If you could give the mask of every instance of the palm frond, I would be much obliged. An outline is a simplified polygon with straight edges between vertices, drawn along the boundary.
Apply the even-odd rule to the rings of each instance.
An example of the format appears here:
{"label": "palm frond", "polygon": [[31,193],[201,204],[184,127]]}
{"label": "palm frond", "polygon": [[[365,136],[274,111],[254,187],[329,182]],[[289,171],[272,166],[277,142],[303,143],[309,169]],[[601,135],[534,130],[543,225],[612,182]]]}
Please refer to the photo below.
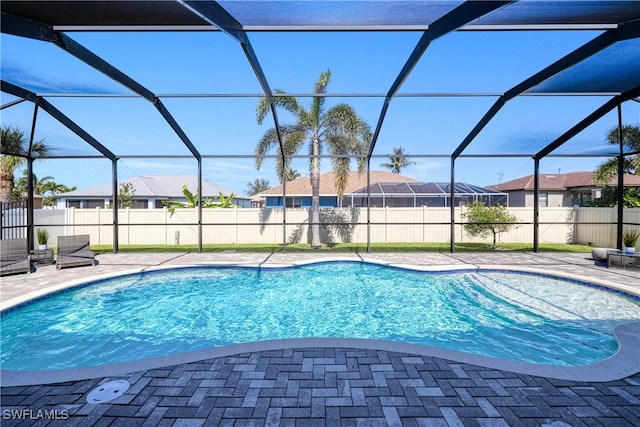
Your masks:
{"label": "palm frond", "polygon": [[250,196],[260,193],[270,188],[270,184],[268,180],[264,179],[257,178],[253,181],[248,183],[247,188],[247,194]]}
{"label": "palm frond", "polygon": [[389,169],[393,169],[395,166],[395,164],[391,163],[381,163],[380,166],[382,168]]}
{"label": "palm frond", "polygon": [[0,152],[4,155],[8,155],[25,156],[26,154],[25,150],[26,140],[24,136],[24,132],[18,128],[7,126],[0,129]]}
{"label": "palm frond", "polygon": [[335,177],[335,186],[338,199],[342,199],[344,191],[346,187],[348,180],[350,168],[350,158],[346,157],[336,157],[331,160],[332,165]]}
{"label": "palm frond", "polygon": [[[304,112],[304,108],[300,105],[295,97],[285,96],[274,96],[274,106],[277,108],[281,108],[292,113],[297,117],[301,114],[301,111]],[[256,118],[259,125],[262,125],[264,119],[266,118],[267,114],[271,112],[271,102],[266,96],[259,99],[256,109]],[[275,94],[283,94],[287,92],[277,89],[272,92]]]}
{"label": "palm frond", "polygon": [[30,157],[43,157],[51,152],[51,148],[46,145],[43,140],[37,141],[32,144],[31,152],[29,152],[28,142],[22,130],[16,127],[7,126],[0,129],[0,151],[2,155],[0,166],[5,171],[11,171],[11,173],[26,162],[26,158]]}
{"label": "palm frond", "polygon": [[[323,96],[317,96],[312,99],[311,113],[316,122],[314,126],[319,127],[320,125],[321,118],[323,114],[325,101],[327,99]],[[314,94],[325,94],[328,86],[331,80],[331,71],[327,70],[320,75],[314,86]]]}
{"label": "palm frond", "polygon": [[[629,151],[640,151],[640,126],[624,124],[621,129],[622,142],[625,149]],[[609,144],[614,145],[619,145],[618,127],[616,126],[609,130],[606,139]]]}
{"label": "palm frond", "polygon": [[262,123],[267,114],[271,111],[271,104],[268,98],[266,96],[259,99],[256,109],[256,119],[259,125],[262,125]]}
{"label": "palm frond", "polygon": [[283,127],[283,142],[285,149],[285,155],[293,155],[298,153],[304,144],[307,140],[308,136],[305,127],[297,125],[288,125]]}
{"label": "palm frond", "polygon": [[263,135],[259,141],[255,149],[255,156],[256,168],[258,171],[261,167],[265,156],[275,147],[279,146],[279,142],[277,133],[275,128],[269,128]]}
{"label": "palm frond", "polygon": [[288,181],[288,173],[291,168],[291,158],[289,156],[297,154],[306,141],[307,135],[303,127],[295,125],[287,125],[282,128],[284,151],[284,161],[280,148],[278,148],[278,152],[279,156],[276,160],[276,171],[281,183]]}
{"label": "palm frond", "polygon": [[36,157],[44,157],[51,153],[52,149],[49,146],[45,145],[43,140],[41,140],[33,143],[31,149],[31,156],[35,158]]}
{"label": "palm frond", "polygon": [[331,108],[326,112],[325,123],[327,130],[336,132],[338,130],[350,136],[357,136],[362,132],[364,121],[359,118],[353,107],[347,104],[340,104]]}
{"label": "palm frond", "polygon": [[[616,158],[612,158],[605,161],[600,164],[594,174],[594,182],[599,185],[603,186],[608,184],[618,173],[618,161]],[[625,171],[625,173],[631,172],[632,163],[630,159],[625,159],[623,170]]]}
{"label": "palm frond", "polygon": [[640,174],[640,154],[636,154],[636,155],[627,158],[627,159],[630,163],[633,170],[633,173],[637,175]]}

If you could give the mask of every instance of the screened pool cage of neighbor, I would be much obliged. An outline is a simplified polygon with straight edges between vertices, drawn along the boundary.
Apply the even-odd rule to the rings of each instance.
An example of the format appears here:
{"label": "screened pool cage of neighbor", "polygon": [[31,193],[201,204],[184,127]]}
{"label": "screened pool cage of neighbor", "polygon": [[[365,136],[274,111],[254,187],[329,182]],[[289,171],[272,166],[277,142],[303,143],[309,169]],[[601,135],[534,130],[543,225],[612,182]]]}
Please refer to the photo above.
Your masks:
{"label": "screened pool cage of neighbor", "polygon": [[[392,183],[381,182],[373,184],[366,188],[358,190],[351,195],[342,200],[342,207],[366,207],[369,203],[370,207],[451,207],[451,183],[424,183],[420,182]],[[483,202],[486,206],[503,205],[508,205],[508,194],[501,192],[463,183],[455,183],[455,196],[453,206],[463,206],[473,202]]]}
{"label": "screened pool cage of neighbor", "polygon": [[[640,227],[637,215],[624,215],[623,196],[625,161],[639,154],[637,145],[625,143],[620,132],[607,140],[610,129],[640,122],[640,1],[401,1],[24,1],[2,0],[2,126],[23,129],[28,146],[16,149],[3,145],[3,154],[24,157],[27,177],[64,174],[75,178],[71,185],[110,183],[104,199],[117,200],[121,175],[196,175],[193,208],[166,213],[166,209],[118,209],[117,204],[98,209],[71,209],[63,218],[34,209],[34,183],[28,179],[24,222],[6,223],[4,208],[2,238],[18,229],[33,248],[36,229],[47,228],[53,235],[90,233],[92,244],[109,243],[115,252],[136,233],[162,238],[155,243],[186,243],[190,238],[201,252],[205,242],[275,243],[307,242],[319,222],[323,243],[349,241],[369,244],[394,236],[395,241],[423,241],[428,237],[450,242],[451,252],[463,236],[464,208],[471,201],[508,205],[509,194],[490,189],[504,173],[515,178],[533,174],[532,201],[548,197],[539,176],[555,169],[594,170],[600,162],[617,158],[617,205],[610,219],[581,219],[576,213],[549,215],[534,202],[517,216],[520,231],[538,252],[541,232],[557,227],[561,234],[573,233],[580,222],[615,234],[615,243],[621,249],[623,229]],[[348,189],[341,200],[333,182],[320,181],[321,213],[314,217],[312,208],[262,208],[258,197],[254,209],[203,209],[203,200],[218,195],[202,193],[204,179],[241,194],[249,181],[266,178],[281,200],[310,197],[310,162],[321,166],[321,175],[343,167],[347,158],[353,171],[359,162],[365,169],[357,187]],[[345,143],[344,134],[331,133],[332,116],[322,116],[319,135],[336,143],[315,151],[294,130],[301,115],[282,107],[293,99],[308,112],[322,114],[347,103],[370,127],[357,149]],[[383,163],[393,162],[395,148],[403,147],[407,162],[392,183],[379,177]],[[278,187],[277,165],[285,165],[301,177]],[[268,145],[261,169],[256,171],[256,147],[261,140]],[[32,150],[40,140],[51,148],[44,156]],[[330,81],[318,81],[324,71],[331,70]],[[256,118],[259,102],[263,109],[262,121]]]}

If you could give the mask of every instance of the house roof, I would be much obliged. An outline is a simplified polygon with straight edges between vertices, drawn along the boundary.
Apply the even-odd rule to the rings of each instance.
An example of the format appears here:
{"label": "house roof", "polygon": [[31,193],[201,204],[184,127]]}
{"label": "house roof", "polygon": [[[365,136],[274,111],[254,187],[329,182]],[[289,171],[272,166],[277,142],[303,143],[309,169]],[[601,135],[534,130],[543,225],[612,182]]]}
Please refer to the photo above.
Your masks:
{"label": "house roof", "polygon": [[[286,183],[286,191],[287,195],[312,195],[311,184],[310,178],[306,177],[302,177]],[[395,183],[406,182],[418,182],[415,179],[389,172],[383,171],[370,171],[370,183],[385,182],[391,182]],[[367,174],[350,171],[346,184],[344,194],[350,194],[362,188],[367,186]],[[337,193],[335,186],[335,175],[332,171],[320,175],[320,195],[336,195]],[[284,186],[280,185],[258,193],[258,196],[282,195]]]}
{"label": "house roof", "polygon": [[[131,183],[135,191],[135,198],[150,197],[171,199],[169,198],[184,198],[182,187],[185,184],[193,194],[197,193],[197,187],[198,177],[191,175],[155,175],[151,176],[138,176],[127,179],[119,180],[118,187],[123,183]],[[59,198],[98,197],[112,197],[112,183],[106,183],[95,186],[60,194],[55,197]],[[203,189],[202,194],[203,197],[217,197],[221,191],[226,196],[235,192],[228,188],[215,184],[203,179],[202,184]],[[248,198],[241,194],[236,194],[238,198]]]}
{"label": "house roof", "polygon": [[[594,181],[594,172],[577,171],[577,172],[550,174],[539,174],[539,188],[542,190],[557,190],[559,191],[582,187],[599,187]],[[495,185],[488,186],[487,188],[500,191],[534,190],[534,176],[533,174]],[[640,176],[628,174],[624,174],[624,186],[640,186]],[[613,186],[617,186],[617,174],[609,181],[608,185]]]}

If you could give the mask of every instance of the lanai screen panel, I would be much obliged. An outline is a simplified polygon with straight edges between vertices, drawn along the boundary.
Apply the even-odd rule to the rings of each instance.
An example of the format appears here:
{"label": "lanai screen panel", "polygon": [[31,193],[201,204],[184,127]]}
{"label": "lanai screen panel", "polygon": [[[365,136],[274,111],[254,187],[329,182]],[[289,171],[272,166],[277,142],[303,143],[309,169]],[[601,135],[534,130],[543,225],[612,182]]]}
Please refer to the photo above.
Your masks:
{"label": "lanai screen panel", "polygon": [[551,78],[530,90],[529,93],[574,93],[579,92],[606,93],[621,93],[636,88],[640,86],[640,38],[620,41],[585,60]]}
{"label": "lanai screen panel", "polygon": [[368,28],[379,27],[394,28],[412,26],[423,28],[464,2],[462,1],[279,1],[260,2],[248,1],[220,1],[219,3],[245,27],[249,30],[267,28],[271,29],[304,27],[309,28]]}
{"label": "lanai screen panel", "polygon": [[[293,26],[324,28],[339,26],[352,29],[364,26],[399,26],[406,27],[427,25],[464,2],[460,1],[418,1],[384,0],[361,2],[337,1],[312,1],[286,0],[263,2],[231,0],[217,2],[248,30],[267,28],[287,28]],[[149,26],[203,26],[207,23],[196,15],[189,13],[179,2],[163,1],[17,1],[5,0],[2,9],[8,13],[30,17],[35,20],[67,26],[104,26],[108,25]],[[576,26],[611,25],[640,18],[637,1],[554,1],[520,0],[477,20],[472,24],[486,26],[572,25]]]}
{"label": "lanai screen panel", "polygon": [[[589,114],[611,98],[607,96],[522,96],[508,101],[478,135],[464,152],[465,155],[487,155],[496,154],[533,156]],[[591,126],[587,131],[588,137],[601,139],[608,128],[617,124],[616,119],[609,123],[600,123],[596,126]]]}
{"label": "lanai screen panel", "polygon": [[[355,105],[372,127],[381,122],[381,134],[373,151],[372,170],[396,147],[403,144],[418,165],[408,172],[420,179],[446,180],[449,171],[442,169],[437,177],[423,156],[449,156],[501,94],[605,31],[640,18],[640,1],[521,1],[509,3],[433,41],[409,73],[383,120],[379,116],[384,97],[420,38],[438,20],[464,3],[460,1],[381,1],[359,2],[317,1],[236,1],[208,2],[212,7],[221,6],[221,15],[213,18],[229,33],[246,32],[259,61],[250,64],[241,44],[177,1],[2,1],[1,12],[52,26],[52,31],[64,31],[148,88],[165,103],[203,155],[250,155],[261,130],[273,125],[273,121],[258,128],[250,105],[264,92],[253,68],[260,64],[270,89],[283,88],[306,101],[319,72],[329,67],[334,74],[327,105],[344,102]],[[537,85],[507,104],[461,155],[529,155],[545,146],[607,99],[638,85],[638,37],[631,30],[631,40],[622,40]],[[40,72],[30,81],[6,67],[4,51],[19,44],[3,25],[3,80],[25,85],[39,95],[87,95],[98,92],[102,95],[128,95],[132,92],[92,70],[104,86],[95,87],[93,78],[86,87],[72,85],[67,74],[55,71],[58,60],[49,62],[34,51],[24,49],[24,68]],[[584,100],[558,123],[550,127],[543,112],[568,94],[582,96]],[[160,144],[145,143],[140,150],[125,147],[123,154],[190,154],[172,132],[165,140],[177,148],[164,149],[165,137]],[[616,118],[608,115],[587,131],[602,139],[602,130],[616,125]],[[26,41],[42,45],[82,70],[89,67],[46,42]],[[177,58],[162,68],[162,52],[170,47]],[[102,41],[118,44],[120,51],[103,50]],[[19,124],[28,129],[32,118],[25,113]],[[135,59],[123,60],[126,50],[137,51]],[[307,173],[305,159],[298,159],[298,168]],[[144,39],[157,43],[146,52]],[[456,170],[457,179],[466,179],[464,171]],[[101,140],[110,138],[100,130],[95,130]],[[134,113],[121,119],[136,121]],[[127,127],[116,120],[108,125]],[[610,154],[607,149],[594,154]],[[329,167],[323,158],[323,171]],[[290,119],[283,113],[282,123]]]}

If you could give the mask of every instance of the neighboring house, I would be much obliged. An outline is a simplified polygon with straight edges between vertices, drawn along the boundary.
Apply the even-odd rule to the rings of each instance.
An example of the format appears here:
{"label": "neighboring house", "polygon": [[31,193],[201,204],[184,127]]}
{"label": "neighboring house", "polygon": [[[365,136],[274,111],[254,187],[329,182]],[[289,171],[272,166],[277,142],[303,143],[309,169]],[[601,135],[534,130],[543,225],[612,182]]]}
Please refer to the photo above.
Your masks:
{"label": "neighboring house", "polygon": [[[320,208],[351,206],[352,195],[361,189],[367,187],[367,173],[361,173],[350,171],[342,200],[338,200],[335,184],[335,175],[332,171],[320,175]],[[286,208],[310,208],[312,196],[311,182],[309,177],[302,177],[286,183]],[[283,186],[279,185],[257,194],[256,196],[264,198],[266,208],[283,207]],[[411,178],[389,172],[379,171],[370,171],[370,184],[382,182],[392,183],[413,182],[418,182]],[[363,197],[359,193],[356,197]]]}
{"label": "neighboring house", "polygon": [[[151,209],[164,207],[163,202],[170,201],[186,202],[182,188],[184,184],[193,194],[197,194],[197,176],[187,175],[155,175],[153,176],[139,176],[119,181],[118,190],[122,183],[131,183],[135,191],[131,208]],[[59,208],[73,207],[78,208],[93,208],[97,207],[106,208],[112,205],[112,183],[95,186],[56,195]],[[221,191],[224,196],[228,196],[235,191],[210,182],[203,179],[202,184],[202,199],[209,198],[217,200]],[[233,202],[242,207],[252,207],[249,197],[236,193],[236,197]]]}
{"label": "neighboring house", "polygon": [[[43,207],[43,204],[44,196],[38,194],[34,194],[33,197],[33,208],[35,209],[52,208],[54,207]],[[25,203],[25,207],[28,199],[28,197],[27,193],[23,193],[22,192],[21,197],[18,201],[14,202],[5,202],[5,203],[8,207],[10,203]]]}
{"label": "neighboring house", "polygon": [[[539,206],[546,207],[590,206],[592,199],[601,197],[602,187],[595,184],[593,177],[595,172],[572,172],[561,174],[539,174]],[[509,194],[509,207],[532,207],[534,203],[534,175],[529,175],[514,180],[486,187],[489,189],[501,191]],[[625,187],[640,187],[640,176],[624,174],[624,183]],[[611,186],[617,186],[617,175],[607,184]]]}

